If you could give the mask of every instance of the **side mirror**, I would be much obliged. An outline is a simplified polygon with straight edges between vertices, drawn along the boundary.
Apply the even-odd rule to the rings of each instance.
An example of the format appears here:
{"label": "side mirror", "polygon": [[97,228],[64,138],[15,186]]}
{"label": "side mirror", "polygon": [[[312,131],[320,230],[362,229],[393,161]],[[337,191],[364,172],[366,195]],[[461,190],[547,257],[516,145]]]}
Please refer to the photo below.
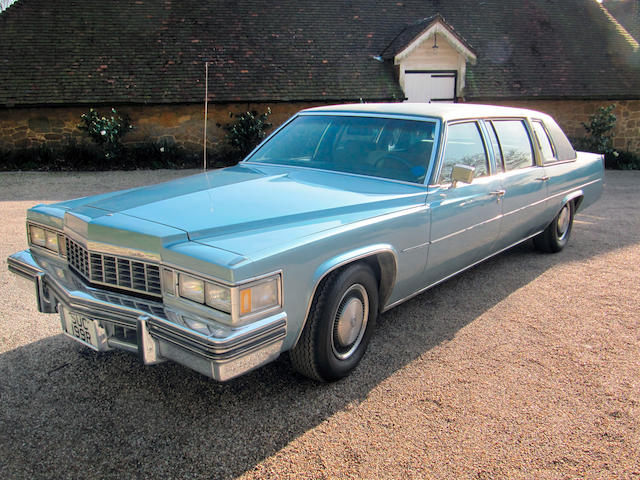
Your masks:
{"label": "side mirror", "polygon": [[460,164],[456,164],[453,168],[452,173],[452,187],[455,188],[458,182],[469,184],[473,182],[475,167]]}

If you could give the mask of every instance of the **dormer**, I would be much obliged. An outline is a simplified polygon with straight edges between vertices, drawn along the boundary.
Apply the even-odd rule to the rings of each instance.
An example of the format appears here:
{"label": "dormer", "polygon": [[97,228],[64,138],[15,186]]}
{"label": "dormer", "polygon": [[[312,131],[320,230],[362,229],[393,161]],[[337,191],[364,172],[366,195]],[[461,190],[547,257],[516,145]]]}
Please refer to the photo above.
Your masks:
{"label": "dormer", "polygon": [[454,102],[463,95],[467,63],[475,64],[476,56],[472,48],[463,37],[461,37],[439,14],[421,20],[403,29],[382,53],[382,58],[393,62],[397,69],[400,86],[405,94],[405,100],[411,102]]}

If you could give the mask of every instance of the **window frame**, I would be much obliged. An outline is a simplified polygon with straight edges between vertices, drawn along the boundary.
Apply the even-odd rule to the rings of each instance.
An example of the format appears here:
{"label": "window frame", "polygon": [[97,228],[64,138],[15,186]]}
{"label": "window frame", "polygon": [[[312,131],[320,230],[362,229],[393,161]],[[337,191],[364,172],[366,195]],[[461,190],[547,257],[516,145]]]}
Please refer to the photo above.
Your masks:
{"label": "window frame", "polygon": [[394,119],[429,123],[433,123],[435,128],[433,141],[434,147],[427,159],[427,170],[423,182],[416,182],[371,175],[333,170],[328,170],[315,167],[286,165],[287,168],[293,168],[314,170],[366,178],[375,178],[408,185],[428,187],[428,180],[433,177],[441,147],[441,140],[445,123],[441,117],[396,113],[361,112],[353,111],[307,111],[303,110],[292,116],[273,131],[242,159],[238,164],[275,166],[279,167],[286,166],[282,164],[258,161],[252,161],[253,157],[281,131],[286,128],[299,117],[314,116],[358,117],[383,119],[390,120]]}
{"label": "window frame", "polygon": [[[558,157],[556,146],[554,145],[553,140],[543,120],[538,118],[530,118],[531,128],[536,139],[538,150],[540,156],[540,160],[539,164],[543,166],[549,164],[554,164],[559,162]],[[548,141],[551,147],[553,156],[551,159],[546,159],[543,154],[543,149],[541,143],[534,125],[536,123],[540,125],[545,133]]]}
{"label": "window frame", "polygon": [[449,127],[459,124],[468,123],[474,123],[479,133],[485,153],[487,164],[487,175],[480,177],[474,177],[474,181],[492,177],[494,174],[491,159],[492,151],[489,150],[487,142],[486,133],[482,124],[482,118],[467,118],[465,119],[458,119],[445,122],[437,159],[436,166],[434,169],[429,186],[438,187],[450,186],[452,182],[441,183],[438,181],[440,176],[444,161],[449,133]]}
{"label": "window frame", "polygon": [[[533,135],[535,134],[530,123],[530,119],[526,117],[490,117],[485,119],[485,123],[490,123],[495,132],[501,149],[503,165],[503,173],[507,173],[525,169],[528,168],[542,166],[536,145],[534,145]],[[493,122],[499,122],[501,121],[517,121],[523,124],[527,135],[532,156],[533,163],[527,166],[514,169],[508,169],[507,164],[502,147],[502,142],[498,133],[493,124]]]}

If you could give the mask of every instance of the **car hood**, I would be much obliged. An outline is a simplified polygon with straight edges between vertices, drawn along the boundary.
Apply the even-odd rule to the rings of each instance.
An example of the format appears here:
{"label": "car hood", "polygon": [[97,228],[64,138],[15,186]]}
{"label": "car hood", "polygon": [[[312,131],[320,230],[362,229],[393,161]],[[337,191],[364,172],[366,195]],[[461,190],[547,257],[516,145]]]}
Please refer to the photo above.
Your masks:
{"label": "car hood", "polygon": [[88,199],[82,206],[120,214],[180,229],[187,233],[190,240],[220,248],[246,256],[257,250],[366,218],[424,203],[426,190],[423,186],[406,184],[380,179],[307,169],[246,164],[205,173],[165,183]]}

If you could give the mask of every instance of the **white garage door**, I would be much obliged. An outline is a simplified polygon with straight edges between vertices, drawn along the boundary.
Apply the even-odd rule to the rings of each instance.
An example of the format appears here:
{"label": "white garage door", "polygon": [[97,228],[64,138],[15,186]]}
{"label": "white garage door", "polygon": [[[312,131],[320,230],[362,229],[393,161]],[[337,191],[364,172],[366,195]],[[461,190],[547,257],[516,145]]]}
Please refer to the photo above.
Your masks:
{"label": "white garage door", "polygon": [[408,102],[455,102],[456,72],[436,72],[414,71],[405,71],[405,93]]}

